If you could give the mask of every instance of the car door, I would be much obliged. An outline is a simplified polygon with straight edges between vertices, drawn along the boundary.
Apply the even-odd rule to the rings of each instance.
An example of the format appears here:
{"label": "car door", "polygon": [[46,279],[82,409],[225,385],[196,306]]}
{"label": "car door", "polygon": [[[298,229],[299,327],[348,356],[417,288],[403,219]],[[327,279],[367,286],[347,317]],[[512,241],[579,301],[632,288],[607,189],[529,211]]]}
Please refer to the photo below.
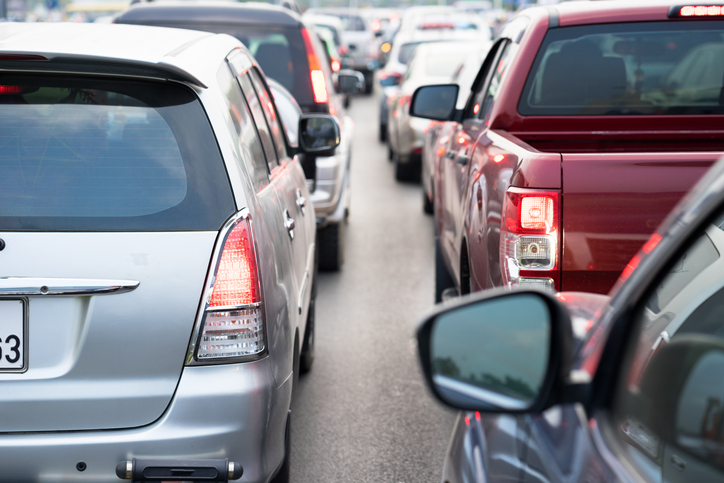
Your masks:
{"label": "car door", "polygon": [[[468,178],[472,146],[483,130],[483,117],[486,112],[480,109],[487,100],[490,105],[494,96],[490,95],[491,83],[495,73],[494,69],[508,42],[502,38],[490,51],[474,83],[470,98],[463,114],[463,121],[454,127],[444,156],[441,161],[442,178],[439,186],[443,201],[443,216],[439,230],[442,250],[449,255],[449,260],[455,272],[459,271],[464,196],[467,192]],[[461,293],[469,293],[469,287],[461,288]],[[456,280],[461,281],[460,273],[454,273]]]}
{"label": "car door", "polygon": [[266,136],[265,152],[273,153],[270,163],[270,180],[279,202],[282,216],[282,222],[285,229],[291,252],[291,260],[295,281],[296,312],[300,315],[306,315],[307,305],[311,291],[311,277],[313,272],[314,256],[313,234],[314,230],[314,212],[308,204],[309,195],[306,188],[306,181],[300,166],[288,156],[283,128],[280,122],[270,94],[261,74],[256,67],[252,67],[238,79],[246,98],[252,100],[249,104],[257,126],[261,126],[262,140]]}

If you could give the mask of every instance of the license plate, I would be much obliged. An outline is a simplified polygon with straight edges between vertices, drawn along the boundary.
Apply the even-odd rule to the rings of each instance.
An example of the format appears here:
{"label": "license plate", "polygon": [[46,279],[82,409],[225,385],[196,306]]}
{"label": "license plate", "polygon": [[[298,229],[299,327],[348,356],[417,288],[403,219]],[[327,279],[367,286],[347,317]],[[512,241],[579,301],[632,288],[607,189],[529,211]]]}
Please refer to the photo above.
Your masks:
{"label": "license plate", "polygon": [[27,354],[26,353],[26,335],[25,304],[25,300],[2,300],[0,303],[0,372],[11,372],[24,371],[26,367]]}

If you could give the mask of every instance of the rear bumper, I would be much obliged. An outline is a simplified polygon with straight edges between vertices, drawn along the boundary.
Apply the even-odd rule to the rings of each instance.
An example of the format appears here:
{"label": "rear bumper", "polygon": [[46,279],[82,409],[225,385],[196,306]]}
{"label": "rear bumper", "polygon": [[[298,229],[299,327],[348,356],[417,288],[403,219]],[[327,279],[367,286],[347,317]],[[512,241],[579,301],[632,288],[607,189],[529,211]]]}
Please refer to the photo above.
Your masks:
{"label": "rear bumper", "polygon": [[[0,434],[0,467],[5,481],[69,481],[120,482],[114,471],[119,463],[136,458],[161,459],[227,459],[239,462],[243,468],[245,482],[266,482],[283,461],[286,418],[291,399],[291,376],[279,387],[275,387],[271,357],[250,363],[184,368],[175,396],[164,414],[153,424],[140,428],[120,430],[17,434],[13,433]],[[77,465],[85,462],[85,471],[79,471]]]}

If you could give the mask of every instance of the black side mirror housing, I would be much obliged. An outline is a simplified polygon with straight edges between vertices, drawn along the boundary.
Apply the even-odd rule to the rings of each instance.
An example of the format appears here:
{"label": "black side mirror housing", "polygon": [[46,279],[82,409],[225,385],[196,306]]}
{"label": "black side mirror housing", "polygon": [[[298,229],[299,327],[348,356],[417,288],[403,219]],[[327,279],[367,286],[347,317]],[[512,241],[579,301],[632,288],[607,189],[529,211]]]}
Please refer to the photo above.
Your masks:
{"label": "black side mirror housing", "polygon": [[410,115],[423,118],[440,121],[449,121],[455,118],[457,113],[456,106],[459,88],[456,84],[444,84],[442,85],[434,85],[422,86],[416,89],[412,97],[410,107]]}
{"label": "black side mirror housing", "polygon": [[336,75],[336,81],[339,92],[346,94],[356,94],[362,91],[365,83],[364,75],[360,72],[348,69],[344,69],[339,71]]}
{"label": "black side mirror housing", "polygon": [[565,307],[554,296],[541,291],[500,289],[466,296],[433,311],[420,325],[417,334],[419,352],[426,381],[433,394],[443,403],[456,409],[496,413],[538,413],[555,404],[563,402],[562,395],[568,383],[573,339],[570,317]]}
{"label": "black side mirror housing", "polygon": [[340,129],[336,119],[332,116],[325,114],[316,114],[308,113],[301,116],[299,120],[298,137],[298,149],[299,153],[312,154],[319,156],[332,156],[340,142]]}

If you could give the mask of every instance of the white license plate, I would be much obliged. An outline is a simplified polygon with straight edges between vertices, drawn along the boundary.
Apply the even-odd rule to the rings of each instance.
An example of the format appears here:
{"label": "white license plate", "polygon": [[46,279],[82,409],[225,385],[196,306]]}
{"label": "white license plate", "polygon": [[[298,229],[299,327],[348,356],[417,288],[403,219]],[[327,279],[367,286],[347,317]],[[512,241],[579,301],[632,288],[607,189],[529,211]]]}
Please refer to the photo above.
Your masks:
{"label": "white license plate", "polygon": [[0,372],[11,371],[23,371],[26,367],[26,360],[27,356],[25,352],[26,331],[25,316],[25,304],[23,300],[2,300],[0,303]]}

